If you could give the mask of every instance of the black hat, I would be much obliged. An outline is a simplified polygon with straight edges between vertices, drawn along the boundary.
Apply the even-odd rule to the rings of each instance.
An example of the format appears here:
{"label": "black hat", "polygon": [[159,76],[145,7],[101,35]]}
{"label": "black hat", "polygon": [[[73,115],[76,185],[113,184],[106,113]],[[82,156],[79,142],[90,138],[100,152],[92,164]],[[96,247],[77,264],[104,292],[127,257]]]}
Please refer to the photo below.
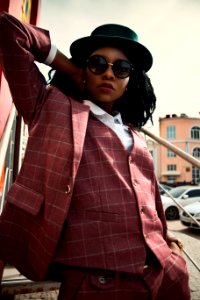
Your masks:
{"label": "black hat", "polygon": [[151,68],[153,61],[152,55],[147,48],[138,42],[138,36],[134,31],[127,27],[122,25],[114,24],[106,24],[96,28],[91,34],[90,36],[81,38],[73,42],[70,47],[70,52],[72,56],[75,60],[87,59],[90,54],[98,48],[104,46],[113,46],[118,48],[122,50],[127,56],[132,63],[135,68],[138,68],[147,72]]}

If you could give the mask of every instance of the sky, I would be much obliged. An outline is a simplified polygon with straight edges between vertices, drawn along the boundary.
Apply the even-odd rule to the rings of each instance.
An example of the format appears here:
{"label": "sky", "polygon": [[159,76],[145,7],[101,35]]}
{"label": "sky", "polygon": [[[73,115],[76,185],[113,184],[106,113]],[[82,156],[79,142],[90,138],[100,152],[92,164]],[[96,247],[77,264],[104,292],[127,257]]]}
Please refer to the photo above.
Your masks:
{"label": "sky", "polygon": [[[153,56],[153,66],[148,73],[155,91],[157,102],[153,118],[154,122],[153,127],[149,122],[145,128],[155,133],[158,133],[159,117],[163,118],[168,114],[178,114],[184,113],[191,117],[196,117],[200,118],[200,77],[199,73],[200,67],[200,0],[99,0],[41,0],[41,9],[38,26],[48,29],[53,43],[70,58],[69,49],[72,42],[79,38],[90,35],[93,29],[98,26],[107,23],[118,23],[129,27],[135,31],[139,37],[139,41],[149,49]],[[46,77],[48,68],[40,67]]]}

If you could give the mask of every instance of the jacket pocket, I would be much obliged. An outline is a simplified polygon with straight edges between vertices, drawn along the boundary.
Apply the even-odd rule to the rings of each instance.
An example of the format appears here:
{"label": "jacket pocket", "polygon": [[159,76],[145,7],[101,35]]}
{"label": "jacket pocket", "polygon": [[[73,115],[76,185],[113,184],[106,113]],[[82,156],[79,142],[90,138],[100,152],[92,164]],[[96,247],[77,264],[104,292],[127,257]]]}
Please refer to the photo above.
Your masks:
{"label": "jacket pocket", "polygon": [[17,183],[13,183],[10,189],[7,194],[6,198],[6,202],[11,204],[25,211],[34,216],[37,215],[41,208],[44,198],[45,197],[41,194],[32,190],[33,189],[28,188]]}

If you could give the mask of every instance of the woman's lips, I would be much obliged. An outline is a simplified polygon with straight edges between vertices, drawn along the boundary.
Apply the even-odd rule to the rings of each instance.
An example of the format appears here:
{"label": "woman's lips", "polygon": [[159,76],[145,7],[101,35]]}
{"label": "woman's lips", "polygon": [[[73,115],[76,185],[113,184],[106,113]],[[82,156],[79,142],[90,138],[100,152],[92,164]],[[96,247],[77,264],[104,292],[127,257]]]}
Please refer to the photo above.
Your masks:
{"label": "woman's lips", "polygon": [[114,90],[113,86],[110,84],[105,83],[103,84],[102,84],[98,86],[100,90],[106,92],[110,92]]}

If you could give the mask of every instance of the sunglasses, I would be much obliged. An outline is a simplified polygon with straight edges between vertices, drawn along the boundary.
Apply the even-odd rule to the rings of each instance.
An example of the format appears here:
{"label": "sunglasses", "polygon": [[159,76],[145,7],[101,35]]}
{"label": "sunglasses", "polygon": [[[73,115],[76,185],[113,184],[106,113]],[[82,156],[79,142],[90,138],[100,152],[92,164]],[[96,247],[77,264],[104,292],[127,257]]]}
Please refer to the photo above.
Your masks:
{"label": "sunglasses", "polygon": [[112,68],[112,70],[114,74],[117,78],[123,79],[129,77],[131,72],[132,72],[133,68],[132,64],[129,61],[121,59],[116,60],[114,63],[109,63],[103,56],[97,55],[92,55],[87,61],[87,66],[88,68],[93,74],[98,75],[103,74],[108,68],[110,65]]}

